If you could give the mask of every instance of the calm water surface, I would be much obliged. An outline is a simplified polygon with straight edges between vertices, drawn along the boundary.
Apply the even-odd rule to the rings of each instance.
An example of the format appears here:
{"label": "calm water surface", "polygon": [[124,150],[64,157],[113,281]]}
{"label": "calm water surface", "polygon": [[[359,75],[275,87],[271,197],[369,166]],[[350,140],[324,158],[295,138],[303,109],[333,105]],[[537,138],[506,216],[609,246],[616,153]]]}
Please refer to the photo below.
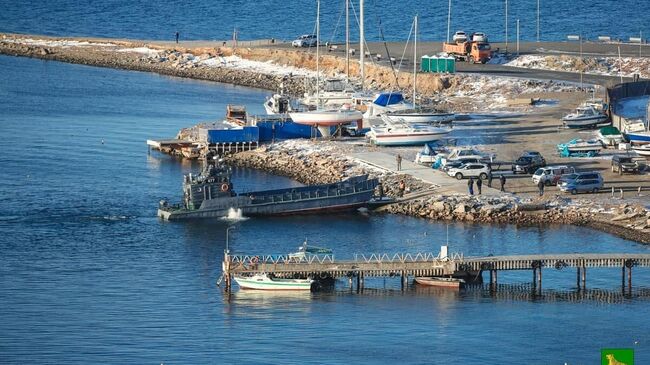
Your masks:
{"label": "calm water surface", "polygon": [[[0,0],[0,31],[65,36],[89,36],[146,39],[172,39],[178,29],[183,39],[231,39],[234,28],[238,30],[240,39],[292,39],[298,35],[313,32],[316,15],[316,0],[299,0],[287,1],[275,0],[257,1],[159,0],[155,1],[137,0],[71,0],[27,1]],[[566,40],[566,34],[583,34],[591,40],[602,34],[627,40],[631,36],[638,37],[641,31],[646,37],[650,34],[650,2],[633,0],[539,0],[541,40]],[[448,1],[388,0],[365,0],[365,30],[367,40],[380,40],[380,25],[387,40],[403,40],[407,38],[413,17],[416,13],[420,15],[420,35],[422,40],[441,40],[446,38]],[[505,40],[505,0],[464,1],[452,0],[452,32],[460,29],[486,32],[492,40]],[[510,0],[508,4],[508,32],[511,43],[516,39],[516,20],[520,20],[521,40],[535,40],[537,31],[537,0]],[[344,0],[322,0],[321,5],[321,37],[326,40],[345,39]],[[352,38],[357,40],[358,34],[355,18],[351,15]],[[357,9],[359,2],[355,0],[351,4]]]}
{"label": "calm water surface", "polygon": [[[181,176],[198,167],[155,153],[147,155],[146,138],[173,136],[180,127],[221,116],[226,103],[241,103],[258,112],[265,91],[130,72],[0,56],[0,137],[6,150],[0,156],[0,303],[0,363],[86,363],[154,364],[165,363],[314,364],[476,363],[481,364],[595,364],[601,347],[636,347],[637,363],[650,363],[649,309],[650,271],[635,269],[635,294],[628,298],[619,294],[620,270],[590,270],[586,279],[590,292],[585,298],[575,294],[575,271],[544,270],[544,296],[530,296],[530,273],[503,273],[498,278],[503,285],[495,295],[480,287],[457,293],[411,287],[402,294],[397,278],[368,280],[365,294],[350,293],[341,281],[334,292],[294,294],[235,292],[228,301],[216,286],[225,242],[225,228],[233,224],[231,247],[236,252],[286,253],[295,249],[303,239],[332,248],[340,258],[363,252],[436,251],[448,232],[445,225],[406,217],[350,215],[320,217],[256,218],[233,223],[219,220],[191,223],[165,223],[154,217],[159,198],[180,199]],[[452,249],[470,255],[560,252],[649,252],[647,247],[579,227],[527,228],[454,224],[448,227]],[[292,181],[249,170],[235,171],[236,188],[265,188],[291,185]]]}

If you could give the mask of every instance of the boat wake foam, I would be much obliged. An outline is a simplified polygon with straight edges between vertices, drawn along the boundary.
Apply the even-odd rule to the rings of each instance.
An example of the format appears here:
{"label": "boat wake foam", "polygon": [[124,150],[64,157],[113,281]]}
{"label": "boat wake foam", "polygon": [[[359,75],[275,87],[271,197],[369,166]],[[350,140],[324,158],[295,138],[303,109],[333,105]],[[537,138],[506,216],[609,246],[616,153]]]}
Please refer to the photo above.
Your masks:
{"label": "boat wake foam", "polygon": [[235,221],[241,221],[249,219],[249,218],[244,216],[242,212],[242,209],[238,208],[239,209],[229,208],[227,215],[221,218],[222,220]]}

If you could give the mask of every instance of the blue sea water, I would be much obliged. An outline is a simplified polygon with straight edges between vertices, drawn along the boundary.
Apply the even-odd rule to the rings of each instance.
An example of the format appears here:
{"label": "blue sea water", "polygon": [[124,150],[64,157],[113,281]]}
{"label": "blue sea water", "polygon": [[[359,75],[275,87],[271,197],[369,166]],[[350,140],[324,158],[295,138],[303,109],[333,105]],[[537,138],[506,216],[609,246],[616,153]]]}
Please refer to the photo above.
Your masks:
{"label": "blue sea water", "polygon": [[[159,0],[155,1],[133,0],[106,0],[102,1],[78,0],[24,1],[0,0],[0,31],[65,36],[88,36],[142,39],[172,39],[176,31],[180,31],[182,39],[219,40],[230,39],[236,27],[240,39],[292,39],[296,35],[313,32],[316,16],[316,0],[282,1],[278,0],[256,1]],[[627,40],[631,36],[650,35],[650,2],[631,0],[539,0],[541,40],[552,41],[565,40],[567,34],[581,34],[590,39],[606,35]],[[388,0],[365,0],[366,36],[368,40],[380,40],[380,24],[387,40],[403,40],[407,38],[413,17],[416,13],[420,15],[420,34],[422,40],[443,40],[447,36],[448,1]],[[457,30],[486,32],[493,41],[505,39],[505,0],[464,1],[452,0],[452,33]],[[508,5],[508,32],[510,41],[514,41],[516,34],[516,19],[520,20],[521,40],[536,40],[538,0],[509,0]],[[321,4],[322,38],[328,40],[344,39],[344,0],[322,0]],[[353,35],[358,35],[356,21],[351,20]],[[358,1],[350,1],[358,12]]]}
{"label": "blue sea water", "polygon": [[[530,227],[450,224],[390,215],[350,215],[255,218],[233,222],[220,220],[180,223],[161,222],[155,215],[159,198],[179,199],[182,175],[199,167],[156,153],[147,154],[146,138],[172,136],[178,129],[198,121],[219,118],[228,102],[244,104],[253,112],[260,110],[265,91],[149,74],[0,56],[0,138],[5,148],[0,161],[0,364],[78,364],[99,363],[144,364],[214,363],[223,364],[413,364],[443,363],[512,364],[597,364],[602,347],[635,347],[637,363],[650,363],[649,307],[650,271],[635,268],[633,296],[620,294],[620,269],[587,271],[588,294],[576,294],[574,270],[545,269],[543,296],[531,296],[530,273],[500,273],[497,293],[480,286],[457,292],[416,288],[400,291],[398,279],[370,279],[363,294],[352,293],[341,280],[334,291],[297,294],[256,293],[236,290],[229,299],[216,285],[225,246],[225,229],[234,224],[229,247],[236,253],[284,253],[292,251],[304,240],[332,248],[338,257],[350,257],[355,253],[417,251],[437,252],[448,231],[451,248],[466,255],[592,252],[650,252],[648,247],[588,229],[570,226]],[[289,186],[295,182],[252,170],[235,170],[235,189]]]}

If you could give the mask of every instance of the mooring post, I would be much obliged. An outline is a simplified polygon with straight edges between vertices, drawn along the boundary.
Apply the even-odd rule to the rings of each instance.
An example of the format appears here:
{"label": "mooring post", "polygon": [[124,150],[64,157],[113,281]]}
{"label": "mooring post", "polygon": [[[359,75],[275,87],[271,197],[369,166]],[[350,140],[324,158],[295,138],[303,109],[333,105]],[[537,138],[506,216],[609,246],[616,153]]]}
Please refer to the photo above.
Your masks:
{"label": "mooring post", "polygon": [[356,284],[357,288],[357,293],[359,293],[361,289],[361,272],[357,272],[357,286]]}
{"label": "mooring post", "polygon": [[401,288],[403,291],[407,289],[408,285],[408,277],[406,272],[404,271],[402,271],[401,278]]}
{"label": "mooring post", "polygon": [[535,268],[533,268],[533,278],[532,282],[533,286],[536,286],[537,276],[537,269]]}
{"label": "mooring post", "polygon": [[362,272],[360,272],[360,278],[361,276],[360,283],[360,290],[363,291],[364,287],[364,278],[365,280],[364,275],[364,273]]}
{"label": "mooring post", "polygon": [[542,289],[541,288],[542,284],[542,270],[541,265],[537,273],[538,273],[537,280],[538,284],[538,288]]}
{"label": "mooring post", "polygon": [[628,269],[628,289],[631,295],[632,283],[632,267],[631,265]]}
{"label": "mooring post", "polygon": [[353,281],[351,276],[349,277],[348,278],[348,279],[350,290],[354,289],[353,288]]}
{"label": "mooring post", "polygon": [[623,262],[622,269],[622,285],[623,293],[625,290],[625,279],[626,269],[625,262]]}
{"label": "mooring post", "polygon": [[494,270],[490,269],[489,273],[490,277],[490,285],[493,285],[494,283]]}
{"label": "mooring post", "polygon": [[581,281],[581,268],[579,267],[577,267],[577,271],[576,282],[577,288],[579,289],[581,288],[581,284],[580,279]]}
{"label": "mooring post", "polygon": [[581,276],[582,285],[583,289],[586,289],[586,268],[583,264],[582,269],[582,278]]}

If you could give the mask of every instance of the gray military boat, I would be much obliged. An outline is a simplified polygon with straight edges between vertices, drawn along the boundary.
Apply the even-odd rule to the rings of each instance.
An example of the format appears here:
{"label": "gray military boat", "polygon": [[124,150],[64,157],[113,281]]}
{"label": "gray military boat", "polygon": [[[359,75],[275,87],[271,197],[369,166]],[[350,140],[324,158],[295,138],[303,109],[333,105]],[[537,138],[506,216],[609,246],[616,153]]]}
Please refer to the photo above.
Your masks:
{"label": "gray military boat", "polygon": [[378,179],[369,179],[367,175],[352,177],[336,183],[271,190],[235,193],[230,177],[232,172],[231,168],[223,164],[220,160],[212,159],[206,159],[202,172],[198,175],[189,174],[184,176],[183,187],[183,203],[171,205],[163,199],[159,205],[158,216],[166,220],[175,220],[205,218],[225,217],[233,210],[241,210],[241,214],[246,216],[265,215],[279,215],[317,213],[339,211],[349,211],[368,205],[374,195],[374,191],[378,184]]}

